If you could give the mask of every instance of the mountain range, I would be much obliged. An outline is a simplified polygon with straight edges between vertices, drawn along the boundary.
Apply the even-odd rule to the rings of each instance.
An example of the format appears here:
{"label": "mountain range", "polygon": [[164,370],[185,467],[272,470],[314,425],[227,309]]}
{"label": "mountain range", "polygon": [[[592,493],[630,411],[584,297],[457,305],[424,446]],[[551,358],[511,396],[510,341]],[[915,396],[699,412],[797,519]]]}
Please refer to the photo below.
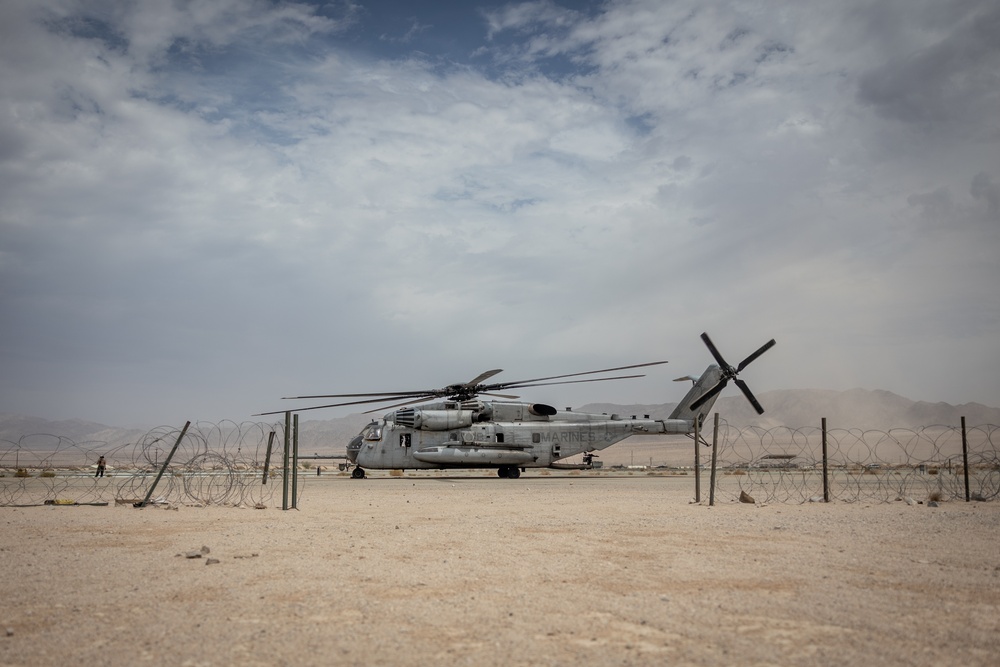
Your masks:
{"label": "mountain range", "polygon": [[[894,428],[913,428],[940,424],[959,425],[963,415],[969,425],[1000,424],[1000,409],[974,403],[955,405],[942,402],[933,403],[912,400],[884,390],[853,389],[844,391],[813,389],[764,391],[757,396],[766,411],[763,415],[758,415],[741,395],[722,397],[716,402],[713,412],[718,412],[730,425],[738,428],[755,426],[767,429],[780,426],[795,428],[821,425],[822,418],[826,418],[829,428],[873,430],[888,430]],[[619,406],[607,404],[591,404],[580,407],[581,412],[616,412],[624,417],[649,414],[653,418],[667,417],[677,404]]]}
{"label": "mountain range", "polygon": [[[1000,423],[1000,409],[976,403],[956,405],[911,400],[888,391],[857,389],[843,391],[807,389],[763,392],[757,397],[766,410],[765,415],[758,415],[741,395],[721,397],[714,408],[730,426],[771,428],[781,426],[796,428],[812,426],[819,427],[824,416],[830,429],[888,430],[894,428],[912,428],[942,424],[957,426],[964,415],[968,426]],[[94,443],[123,444],[139,440],[147,431],[142,429],[127,429],[76,419],[57,421],[18,415],[0,415],[0,452],[25,442],[24,436],[41,434],[69,439],[77,444]],[[372,419],[371,415],[354,414],[343,417],[324,420],[304,420],[300,422],[300,454],[324,454],[341,453],[345,445]],[[577,411],[616,414],[624,418],[647,415],[656,418],[666,418],[677,404],[623,405],[596,403],[573,408]],[[186,418],[178,418],[176,428],[182,427]]]}

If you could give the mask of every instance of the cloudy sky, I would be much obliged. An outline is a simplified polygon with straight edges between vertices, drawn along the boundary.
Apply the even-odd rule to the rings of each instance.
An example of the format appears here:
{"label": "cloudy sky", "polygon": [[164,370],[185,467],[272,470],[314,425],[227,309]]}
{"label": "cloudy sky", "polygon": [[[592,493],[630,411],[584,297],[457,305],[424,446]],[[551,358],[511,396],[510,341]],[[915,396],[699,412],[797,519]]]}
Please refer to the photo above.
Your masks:
{"label": "cloudy sky", "polygon": [[[742,374],[758,394],[774,388],[886,389],[916,400],[1000,404],[1000,11],[995,0],[906,0],[770,3],[693,0],[566,0],[480,5],[462,0],[289,2],[262,0],[3,0],[0,17],[0,412],[140,425],[248,418],[256,412],[287,407],[279,398],[291,394],[423,389],[468,380],[488,368],[506,369],[496,380],[516,380],[669,358],[642,380],[536,389],[522,396],[561,405],[673,401],[684,393],[673,377],[701,371],[712,359],[697,336],[705,330],[734,365],[772,336],[779,344]],[[343,410],[304,413],[320,419],[347,414]]]}

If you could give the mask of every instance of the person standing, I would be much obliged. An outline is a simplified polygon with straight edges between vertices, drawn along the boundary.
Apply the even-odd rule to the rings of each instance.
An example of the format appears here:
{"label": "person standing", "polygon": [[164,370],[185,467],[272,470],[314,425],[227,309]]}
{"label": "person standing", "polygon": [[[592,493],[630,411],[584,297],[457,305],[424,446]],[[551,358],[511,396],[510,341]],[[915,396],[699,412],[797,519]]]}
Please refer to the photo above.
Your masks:
{"label": "person standing", "polygon": [[95,474],[95,478],[100,476],[102,479],[105,473],[106,463],[105,458],[103,455],[99,457],[97,464],[97,470]]}

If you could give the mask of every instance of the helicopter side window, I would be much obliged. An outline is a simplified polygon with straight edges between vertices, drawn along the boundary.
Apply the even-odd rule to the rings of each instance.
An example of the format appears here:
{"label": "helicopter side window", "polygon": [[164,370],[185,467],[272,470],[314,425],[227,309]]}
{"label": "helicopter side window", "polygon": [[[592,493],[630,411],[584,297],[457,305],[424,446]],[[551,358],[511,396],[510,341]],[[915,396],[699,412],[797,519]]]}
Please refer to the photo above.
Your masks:
{"label": "helicopter side window", "polygon": [[381,439],[381,426],[373,423],[366,427],[362,434],[364,439],[366,440],[373,441],[371,440],[377,441]]}
{"label": "helicopter side window", "polygon": [[400,446],[406,448],[411,447],[411,434],[407,433],[403,433],[405,434],[400,434]]}
{"label": "helicopter side window", "polygon": [[504,443],[504,434],[502,433],[496,433],[496,442],[499,443]]}

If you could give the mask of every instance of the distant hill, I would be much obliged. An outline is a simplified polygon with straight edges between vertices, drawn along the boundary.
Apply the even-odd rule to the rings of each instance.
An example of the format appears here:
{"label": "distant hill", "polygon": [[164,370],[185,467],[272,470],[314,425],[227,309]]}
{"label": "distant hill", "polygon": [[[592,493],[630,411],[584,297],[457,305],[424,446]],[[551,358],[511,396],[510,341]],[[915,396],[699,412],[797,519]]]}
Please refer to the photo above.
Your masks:
{"label": "distant hill", "polygon": [[16,442],[24,435],[45,434],[68,438],[77,442],[91,439],[94,434],[111,429],[112,427],[97,423],[77,419],[57,421],[49,421],[41,418],[18,415],[0,415],[0,439]]}
{"label": "distant hill", "polygon": [[[1000,408],[992,408],[976,403],[956,405],[914,401],[887,391],[858,389],[844,391],[806,389],[802,390],[780,390],[760,393],[756,396],[767,412],[759,416],[742,395],[722,397],[716,402],[713,412],[717,412],[733,427],[758,426],[764,428],[783,426],[794,428],[820,426],[822,418],[826,417],[829,428],[846,428],[868,430],[888,430],[892,428],[912,428],[939,424],[958,425],[964,415],[968,425],[1000,424]],[[677,404],[669,403],[660,405],[632,405],[590,404],[580,407],[579,411],[617,413],[623,417],[649,415],[654,418],[667,417]]]}
{"label": "distant hill", "polygon": [[[761,393],[756,396],[767,411],[758,416],[741,394],[718,399],[714,409],[733,427],[756,426],[770,428],[782,425],[795,428],[819,425],[825,416],[831,429],[888,430],[892,428],[912,428],[938,424],[959,425],[961,416],[966,416],[968,426],[1000,423],[1000,409],[973,403],[958,405],[914,401],[887,391],[856,389],[845,391],[808,389],[804,390],[781,390]],[[7,415],[0,418],[0,453],[21,441],[27,435],[44,434],[71,439],[77,443],[88,442],[118,444],[134,442],[144,435],[144,430],[118,428],[82,420],[49,421],[33,417]],[[347,443],[372,419],[372,415],[354,414],[342,418],[300,421],[300,455],[329,455],[342,453]],[[654,418],[666,418],[675,407],[676,403],[624,405],[597,403],[573,408],[581,412],[616,413],[623,417],[650,415]]]}

